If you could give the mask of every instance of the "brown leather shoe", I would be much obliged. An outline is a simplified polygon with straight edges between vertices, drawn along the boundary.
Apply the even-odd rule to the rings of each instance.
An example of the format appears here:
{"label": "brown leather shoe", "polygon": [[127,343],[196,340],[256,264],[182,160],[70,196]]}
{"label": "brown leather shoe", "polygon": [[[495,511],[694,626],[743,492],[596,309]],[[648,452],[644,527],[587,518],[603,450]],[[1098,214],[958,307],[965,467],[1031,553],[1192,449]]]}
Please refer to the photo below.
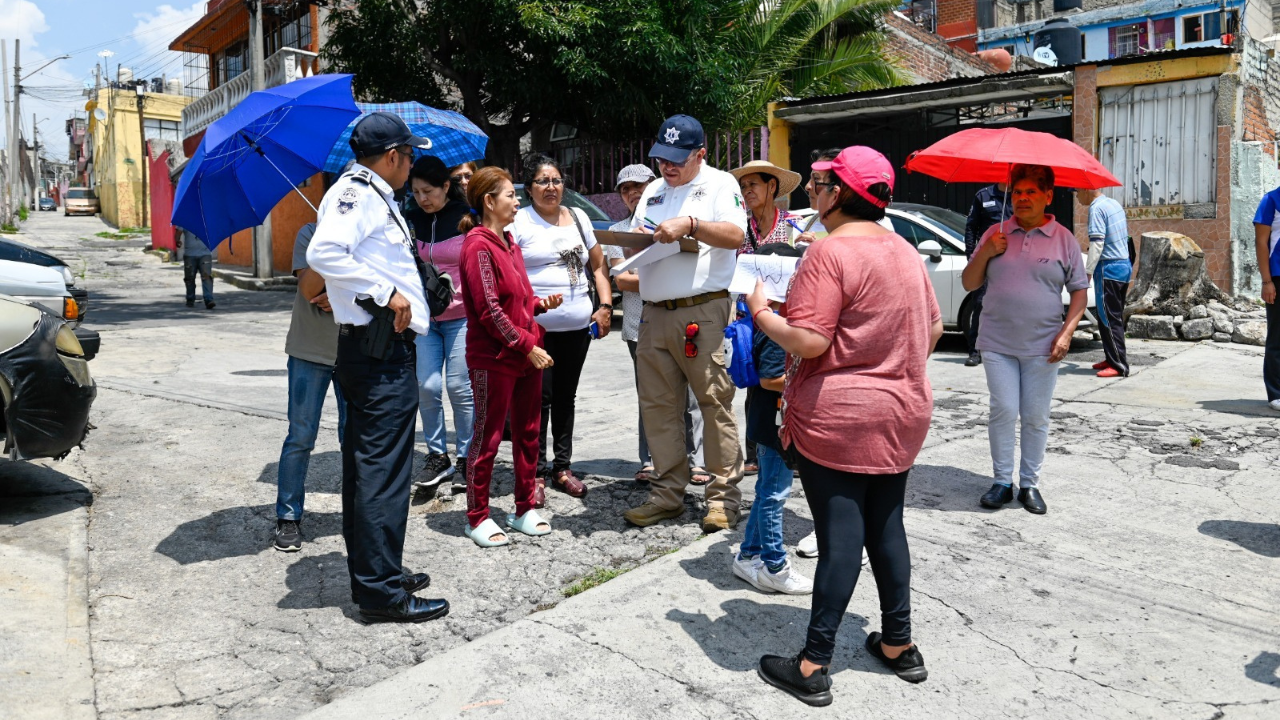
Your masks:
{"label": "brown leather shoe", "polygon": [[556,472],[553,482],[553,487],[573,497],[578,498],[584,497],[588,491],[587,486],[573,474],[571,470],[565,469]]}
{"label": "brown leather shoe", "polygon": [[544,508],[546,500],[545,497],[545,484],[543,478],[537,478],[536,481],[533,497],[533,508]]}

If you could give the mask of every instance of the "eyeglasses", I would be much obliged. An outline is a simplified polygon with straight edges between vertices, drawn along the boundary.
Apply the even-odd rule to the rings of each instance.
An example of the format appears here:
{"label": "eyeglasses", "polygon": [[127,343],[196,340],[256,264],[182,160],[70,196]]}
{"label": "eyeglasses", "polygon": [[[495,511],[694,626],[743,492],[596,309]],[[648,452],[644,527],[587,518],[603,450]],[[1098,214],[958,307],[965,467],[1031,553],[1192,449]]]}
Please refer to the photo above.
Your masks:
{"label": "eyeglasses", "polygon": [[559,187],[565,183],[562,178],[541,178],[533,181],[533,184],[540,187],[545,187],[550,186]]}
{"label": "eyeglasses", "polygon": [[397,153],[407,158],[412,159],[413,153],[413,149],[407,146],[399,146],[394,149]]}
{"label": "eyeglasses", "polygon": [[666,166],[670,166],[676,168],[683,168],[689,164],[693,160],[697,157],[697,151],[695,150],[682,162],[677,163],[672,161],[660,158],[658,160],[659,167]]}
{"label": "eyeglasses", "polygon": [[456,183],[461,183],[469,180],[473,177],[473,173],[469,172],[465,172],[455,175],[451,176],[451,180]]}
{"label": "eyeglasses", "polygon": [[811,180],[811,184],[816,188],[829,187],[834,187],[840,183],[836,182],[820,182],[815,180]]}
{"label": "eyeglasses", "polygon": [[686,325],[685,332],[686,337],[684,350],[686,358],[695,358],[698,354],[698,349],[695,340],[699,333],[700,328],[697,322],[692,322]]}

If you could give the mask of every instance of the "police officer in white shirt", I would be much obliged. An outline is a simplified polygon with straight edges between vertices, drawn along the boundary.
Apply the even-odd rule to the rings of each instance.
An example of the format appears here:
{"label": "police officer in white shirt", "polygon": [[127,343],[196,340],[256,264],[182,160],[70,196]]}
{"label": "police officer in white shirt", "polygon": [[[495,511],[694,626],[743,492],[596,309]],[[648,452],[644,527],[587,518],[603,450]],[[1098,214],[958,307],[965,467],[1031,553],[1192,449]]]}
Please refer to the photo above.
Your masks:
{"label": "police officer in white shirt", "polygon": [[682,252],[639,268],[639,292],[644,304],[637,351],[637,368],[641,410],[655,470],[647,502],[624,513],[626,521],[642,527],[682,514],[684,492],[691,476],[685,453],[686,388],[693,389],[704,418],[704,466],[713,479],[706,487],[708,512],[701,525],[706,533],[732,528],[738,519],[743,460],[732,404],[735,390],[726,370],[722,335],[730,316],[731,299],[728,291],[748,221],[736,179],[730,174],[707,166],[704,131],[697,119],[678,114],[663,122],[649,156],[658,159],[661,177],[647,186],[634,213],[633,228],[641,231],[649,220],[656,224],[655,241],[668,244],[690,236],[698,241],[698,253]]}
{"label": "police officer in white shirt", "polygon": [[414,148],[430,148],[430,141],[414,136],[401,118],[391,113],[374,113],[359,120],[349,140],[358,162],[326,192],[319,209],[318,224],[306,256],[311,269],[324,278],[334,318],[340,327],[335,375],[348,406],[343,445],[343,526],[353,598],[366,622],[420,622],[446,616],[450,607],[446,599],[420,599],[411,593],[430,584],[427,575],[404,573],[402,557],[410,501],[413,437],[418,400],[414,338],[427,331],[429,316],[407,226],[394,201],[393,191],[407,182]]}

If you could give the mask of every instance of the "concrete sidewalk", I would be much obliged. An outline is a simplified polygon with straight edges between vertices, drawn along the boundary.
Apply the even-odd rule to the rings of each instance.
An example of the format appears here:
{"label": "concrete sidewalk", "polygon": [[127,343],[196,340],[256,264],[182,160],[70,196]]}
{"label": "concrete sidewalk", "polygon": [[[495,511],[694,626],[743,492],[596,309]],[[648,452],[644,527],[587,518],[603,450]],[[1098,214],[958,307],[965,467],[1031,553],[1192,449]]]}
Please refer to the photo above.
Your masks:
{"label": "concrete sidewalk", "polygon": [[[1159,344],[1171,359],[1107,386],[1081,371],[1065,368],[1059,402],[1044,472],[1049,515],[1034,517],[1015,504],[996,512],[979,509],[976,498],[990,484],[984,397],[953,389],[980,380],[981,373],[931,364],[944,434],[935,434],[919,459],[909,486],[907,525],[913,546],[913,630],[931,671],[929,681],[913,687],[881,668],[862,648],[866,633],[880,628],[874,581],[865,571],[842,628],[833,669],[835,705],[812,709],[761,683],[754,671],[761,653],[792,654],[802,647],[810,598],[760,594],[730,575],[729,558],[739,533],[712,535],[597,587],[316,710],[308,720],[384,718],[743,717],[1036,717],[1265,718],[1280,715],[1280,525],[1280,502],[1275,489],[1276,421],[1258,410],[1257,388],[1239,388],[1239,378],[1256,374],[1257,353],[1208,345]],[[811,530],[803,500],[793,499],[785,528],[789,544]],[[815,561],[796,560],[803,572],[812,574]]]}

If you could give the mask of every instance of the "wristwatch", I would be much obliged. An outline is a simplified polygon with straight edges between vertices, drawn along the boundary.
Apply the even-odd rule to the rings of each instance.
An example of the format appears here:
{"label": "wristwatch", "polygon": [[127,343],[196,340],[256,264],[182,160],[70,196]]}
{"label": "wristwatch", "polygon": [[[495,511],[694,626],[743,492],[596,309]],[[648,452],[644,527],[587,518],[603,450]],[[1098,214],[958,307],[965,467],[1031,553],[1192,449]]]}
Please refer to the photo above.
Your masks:
{"label": "wristwatch", "polygon": [[610,309],[611,315],[615,307],[611,304],[605,303],[600,303],[599,306],[601,308],[605,308]]}

